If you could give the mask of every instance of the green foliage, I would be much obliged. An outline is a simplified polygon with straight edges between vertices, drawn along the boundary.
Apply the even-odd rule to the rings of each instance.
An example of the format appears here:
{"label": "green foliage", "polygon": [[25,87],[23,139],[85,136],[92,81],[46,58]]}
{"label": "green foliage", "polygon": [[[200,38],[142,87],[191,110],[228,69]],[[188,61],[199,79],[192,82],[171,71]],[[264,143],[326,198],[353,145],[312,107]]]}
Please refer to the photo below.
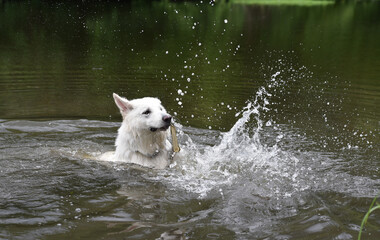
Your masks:
{"label": "green foliage", "polygon": [[335,3],[331,0],[234,0],[231,2],[241,4],[264,5],[274,5],[278,6],[281,5],[288,5],[307,6],[327,5]]}
{"label": "green foliage", "polygon": [[[361,237],[363,230],[364,226],[367,222],[370,215],[370,214],[376,210],[380,209],[380,204],[377,202],[376,201],[377,199],[377,197],[375,197],[371,204],[369,209],[365,216],[364,217],[362,221],[358,237],[358,240],[362,239],[361,238]],[[376,207],[375,205],[374,207],[375,204],[376,203]]]}

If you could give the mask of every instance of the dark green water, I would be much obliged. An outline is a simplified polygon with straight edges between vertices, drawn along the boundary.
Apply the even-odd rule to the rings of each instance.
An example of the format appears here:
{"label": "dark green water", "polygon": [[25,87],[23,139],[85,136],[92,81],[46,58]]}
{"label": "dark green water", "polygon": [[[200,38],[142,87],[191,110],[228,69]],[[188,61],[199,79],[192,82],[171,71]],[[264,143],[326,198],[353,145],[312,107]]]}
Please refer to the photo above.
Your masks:
{"label": "dark green water", "polygon": [[[319,4],[238,4],[233,1],[213,3],[208,2],[128,1],[124,2],[28,1],[0,1],[0,239],[151,239],[172,237],[187,239],[355,239],[362,219],[372,200],[380,191],[380,107],[380,1],[323,2]],[[185,158],[169,169],[158,172],[133,168],[124,164],[107,164],[85,159],[84,155],[95,155],[112,149],[118,126],[121,119],[112,99],[113,91],[130,99],[148,96],[160,97],[168,112],[174,114],[179,125],[181,146],[187,150]],[[367,240],[380,238],[380,213],[373,213],[364,235]]]}

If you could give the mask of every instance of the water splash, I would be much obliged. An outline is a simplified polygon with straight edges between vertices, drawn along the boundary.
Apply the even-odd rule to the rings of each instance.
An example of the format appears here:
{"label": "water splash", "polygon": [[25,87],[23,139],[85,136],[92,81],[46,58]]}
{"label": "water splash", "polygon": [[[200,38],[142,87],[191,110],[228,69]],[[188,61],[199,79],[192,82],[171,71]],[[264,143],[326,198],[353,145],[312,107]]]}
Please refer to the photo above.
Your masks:
{"label": "water splash", "polygon": [[[315,139],[305,139],[304,135],[297,133],[293,126],[278,124],[270,118],[280,113],[272,114],[274,109],[271,105],[286,89],[288,81],[295,81],[294,79],[284,80],[281,71],[276,71],[270,78],[264,86],[259,87],[252,100],[247,101],[246,106],[236,114],[237,120],[233,126],[228,132],[222,133],[210,130],[188,130],[179,126],[181,142],[186,152],[182,158],[173,164],[169,170],[159,174],[156,179],[166,182],[175,189],[184,189],[190,193],[195,193],[201,198],[217,194],[224,197],[228,191],[232,194],[244,193],[246,197],[256,196],[267,199],[288,199],[293,198],[308,190],[314,191],[327,190],[359,196],[368,195],[372,193],[370,189],[375,189],[379,182],[371,179],[352,176],[346,171],[341,172],[342,160],[331,152],[315,150],[306,146],[316,144]],[[197,135],[206,140],[193,139]],[[293,150],[292,145],[298,145]]]}
{"label": "water splash", "polygon": [[[255,184],[261,184],[256,181],[269,182],[287,183],[290,189],[283,191],[283,184],[277,186],[270,183],[267,189],[261,193],[265,197],[273,194],[290,195],[299,188],[297,178],[299,173],[295,172],[295,167],[299,161],[296,157],[281,151],[276,145],[269,147],[261,143],[261,134],[264,127],[271,126],[271,121],[264,122],[264,115],[269,109],[271,93],[269,93],[265,87],[260,87],[257,91],[253,100],[247,101],[247,105],[235,116],[240,117],[229,131],[220,135],[219,139],[219,143],[213,146],[207,146],[192,141],[190,137],[182,132],[181,137],[187,139],[184,148],[188,150],[184,158],[174,165],[168,176],[166,172],[164,177],[172,186],[183,188],[190,192],[197,193],[201,198],[206,196],[211,191],[218,188],[220,193],[222,187],[226,186],[230,186],[243,177],[248,181],[255,181]],[[271,76],[269,88],[280,84],[275,78],[281,74],[277,72]],[[212,131],[208,131],[206,135],[212,133]],[[273,191],[273,187],[278,188]]]}

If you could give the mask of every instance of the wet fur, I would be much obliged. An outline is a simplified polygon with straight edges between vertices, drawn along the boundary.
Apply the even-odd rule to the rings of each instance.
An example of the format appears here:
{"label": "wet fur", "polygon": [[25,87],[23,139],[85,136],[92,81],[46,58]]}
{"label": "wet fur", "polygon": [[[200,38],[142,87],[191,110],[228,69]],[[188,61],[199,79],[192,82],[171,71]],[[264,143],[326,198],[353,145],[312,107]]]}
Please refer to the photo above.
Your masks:
{"label": "wet fur", "polygon": [[166,112],[159,99],[148,97],[129,101],[121,97],[114,93],[113,95],[115,102],[118,107],[123,118],[123,121],[119,129],[115,144],[116,148],[115,152],[108,152],[100,156],[100,160],[113,161],[120,161],[137,164],[147,167],[159,169],[165,168],[169,163],[171,152],[171,143],[167,140],[168,136],[167,128],[170,124],[171,116]]}

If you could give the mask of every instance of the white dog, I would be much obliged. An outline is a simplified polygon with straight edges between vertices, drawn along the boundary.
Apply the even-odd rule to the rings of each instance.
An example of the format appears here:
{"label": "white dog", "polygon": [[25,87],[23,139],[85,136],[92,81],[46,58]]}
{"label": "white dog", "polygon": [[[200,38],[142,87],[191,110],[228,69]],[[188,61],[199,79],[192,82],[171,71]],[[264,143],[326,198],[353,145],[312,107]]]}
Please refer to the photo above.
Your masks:
{"label": "white dog", "polygon": [[169,164],[169,160],[171,156],[171,143],[167,140],[168,134],[167,130],[171,123],[172,117],[166,112],[159,99],[148,97],[128,101],[128,100],[114,93],[113,97],[117,106],[120,110],[123,120],[116,139],[116,152],[108,152],[100,156],[100,160],[113,161],[120,161],[138,164],[147,167],[159,169],[163,169]]}

